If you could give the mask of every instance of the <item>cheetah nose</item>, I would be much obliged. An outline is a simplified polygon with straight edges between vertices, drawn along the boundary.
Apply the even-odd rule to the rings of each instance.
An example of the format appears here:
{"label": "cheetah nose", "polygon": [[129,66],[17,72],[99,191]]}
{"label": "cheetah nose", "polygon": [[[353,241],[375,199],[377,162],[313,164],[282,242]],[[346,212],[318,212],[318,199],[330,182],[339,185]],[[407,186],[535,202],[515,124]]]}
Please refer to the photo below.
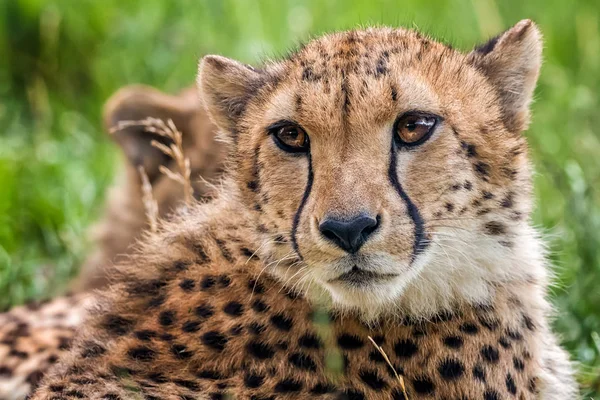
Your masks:
{"label": "cheetah nose", "polygon": [[349,253],[356,253],[368,239],[379,227],[381,218],[379,215],[375,218],[362,213],[348,219],[337,218],[332,216],[326,216],[319,226],[319,230],[324,237],[334,243],[339,247]]}

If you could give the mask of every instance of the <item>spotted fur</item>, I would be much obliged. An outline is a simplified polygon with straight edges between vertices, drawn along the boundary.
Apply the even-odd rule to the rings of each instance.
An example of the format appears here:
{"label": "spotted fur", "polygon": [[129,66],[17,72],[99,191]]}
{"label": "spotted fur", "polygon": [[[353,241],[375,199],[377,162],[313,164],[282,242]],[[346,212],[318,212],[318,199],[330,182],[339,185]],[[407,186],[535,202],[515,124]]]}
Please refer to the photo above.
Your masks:
{"label": "spotted fur", "polygon": [[[241,399],[331,398],[340,399],[405,399],[397,378],[367,339],[370,335],[389,357],[395,371],[405,378],[408,399],[574,399],[576,389],[568,361],[548,329],[549,305],[545,299],[546,272],[542,246],[528,219],[531,207],[531,175],[522,131],[527,127],[529,105],[540,65],[541,42],[539,31],[531,21],[522,21],[489,44],[466,55],[410,30],[380,28],[332,34],[313,41],[288,58],[256,69],[218,56],[205,57],[200,65],[199,86],[208,112],[229,139],[233,165],[222,192],[212,203],[187,209],[144,242],[139,253],[121,268],[122,278],[98,300],[98,311],[88,320],[71,351],[45,379],[32,398],[155,399],[218,399],[230,396]],[[320,222],[331,215],[349,218],[359,213],[378,216],[381,223],[359,251],[347,254],[319,231]],[[394,141],[395,118],[412,109],[437,114],[441,122],[427,142],[409,149]],[[268,128],[278,121],[291,121],[305,129],[310,139],[309,153],[283,153]],[[362,278],[349,281],[340,278],[353,271]]]}

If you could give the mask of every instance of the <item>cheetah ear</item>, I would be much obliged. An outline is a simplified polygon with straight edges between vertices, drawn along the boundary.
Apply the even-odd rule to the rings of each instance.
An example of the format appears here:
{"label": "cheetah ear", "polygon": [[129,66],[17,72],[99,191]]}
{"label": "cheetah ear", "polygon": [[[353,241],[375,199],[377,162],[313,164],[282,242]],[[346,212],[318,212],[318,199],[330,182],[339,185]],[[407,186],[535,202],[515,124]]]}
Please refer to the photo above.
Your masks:
{"label": "cheetah ear", "polygon": [[233,136],[236,130],[236,125],[248,102],[256,90],[261,73],[251,67],[224,57],[213,55],[203,57],[200,61],[197,82],[201,97],[210,116],[217,126]]}
{"label": "cheetah ear", "polygon": [[522,20],[510,29],[482,45],[475,48],[469,55],[469,61],[485,74],[498,91],[502,107],[503,116],[507,127],[512,131],[521,131],[527,128],[529,121],[529,108],[539,73],[542,57],[542,36],[536,24],[530,20]]}

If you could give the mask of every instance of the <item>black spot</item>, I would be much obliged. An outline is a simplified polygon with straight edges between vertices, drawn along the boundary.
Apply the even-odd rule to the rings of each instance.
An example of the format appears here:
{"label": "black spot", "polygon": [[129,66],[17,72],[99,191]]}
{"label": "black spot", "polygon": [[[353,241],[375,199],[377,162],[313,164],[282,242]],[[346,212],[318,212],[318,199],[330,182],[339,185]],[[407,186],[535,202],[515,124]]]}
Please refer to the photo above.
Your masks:
{"label": "black spot", "polygon": [[326,383],[317,383],[310,391],[311,394],[325,394],[334,392],[337,389],[332,384]]}
{"label": "black spot", "polygon": [[463,364],[459,361],[455,359],[447,359],[442,361],[438,367],[438,371],[441,376],[447,380],[454,380],[459,378],[463,375],[465,368]]}
{"label": "black spot", "polygon": [[41,371],[39,370],[35,370],[28,374],[26,378],[26,382],[30,383],[34,388],[38,386],[40,382],[44,375],[45,374]]}
{"label": "black spot", "polygon": [[301,382],[291,378],[285,378],[278,382],[275,386],[274,391],[277,393],[284,393],[297,392],[301,390],[303,386]]}
{"label": "black spot", "polygon": [[196,307],[195,311],[194,311],[197,316],[203,318],[207,318],[211,317],[214,313],[214,308],[211,306],[207,304],[203,304],[197,307]]}
{"label": "black spot", "polygon": [[446,204],[445,202],[445,207],[448,212],[452,212],[453,211],[455,207],[453,206],[455,205],[449,202],[447,202]]}
{"label": "black spot", "polygon": [[435,385],[434,384],[429,378],[425,377],[419,377],[412,380],[412,384],[415,391],[419,394],[430,394],[434,393],[435,389]]}
{"label": "black spot", "polygon": [[519,371],[523,371],[525,367],[523,360],[519,358],[515,357],[513,359],[513,364],[516,370]]}
{"label": "black spot", "polygon": [[477,334],[479,329],[478,328],[474,323],[465,323],[461,325],[460,328],[461,331],[470,335],[474,335]]}
{"label": "black spot", "polygon": [[481,350],[480,353],[484,359],[485,360],[490,363],[497,363],[499,360],[499,353],[497,349],[492,346],[488,345],[484,345]]}
{"label": "black spot", "polygon": [[244,309],[242,304],[236,301],[232,301],[228,303],[227,303],[223,309],[223,311],[227,314],[236,317],[242,316]]}
{"label": "black spot", "polygon": [[418,348],[416,344],[413,340],[409,339],[405,339],[397,342],[394,347],[394,350],[397,356],[401,358],[409,358],[413,356],[418,350]]}
{"label": "black spot", "polygon": [[248,328],[250,332],[256,335],[260,335],[262,333],[266,330],[266,326],[256,321],[254,321],[248,325]]}
{"label": "black spot", "polygon": [[375,362],[381,363],[385,363],[386,361],[382,354],[378,351],[374,350],[369,353],[369,360]]}
{"label": "black spot", "polygon": [[229,287],[229,286],[231,283],[231,278],[228,276],[223,274],[218,277],[218,282],[220,286],[220,287],[224,288]]}
{"label": "black spot", "polygon": [[229,331],[230,335],[235,336],[236,336],[240,335],[243,331],[243,326],[240,324],[234,325],[236,326],[231,327]]}
{"label": "black spot", "polygon": [[486,163],[481,161],[477,161],[473,166],[476,173],[480,175],[483,178],[481,179],[488,180],[486,179],[489,175],[490,171],[490,166]]}
{"label": "black spot", "polygon": [[241,247],[243,248],[240,248],[240,252],[241,252],[243,256],[247,257],[249,259],[253,257],[258,258],[255,253],[255,252],[245,247]]}
{"label": "black spot", "polygon": [[476,145],[471,144],[464,141],[461,141],[461,146],[465,151],[467,156],[470,157],[476,157],[477,155]]}
{"label": "black spot", "polygon": [[166,282],[158,280],[149,280],[147,281],[140,281],[136,282],[130,286],[130,294],[140,296],[147,296],[149,297],[158,295],[161,289],[166,286]]}
{"label": "black spot", "polygon": [[128,333],[132,329],[133,325],[133,321],[117,315],[110,314],[103,318],[101,325],[102,327],[111,334],[118,336],[122,336]]}
{"label": "black spot", "polygon": [[215,278],[213,276],[207,275],[202,280],[200,284],[200,289],[203,291],[208,290],[214,286],[216,282]]}
{"label": "black spot", "polygon": [[492,235],[502,235],[506,233],[506,227],[503,223],[496,221],[491,221],[489,222],[488,222],[484,225],[486,230],[487,234]]}
{"label": "black spot", "polygon": [[181,387],[183,387],[192,391],[196,391],[200,390],[200,387],[196,382],[189,380],[188,380],[177,379],[172,382]]}
{"label": "black spot", "polygon": [[507,374],[505,382],[506,384],[507,389],[512,395],[516,395],[517,391],[517,388],[514,380],[510,373],[508,374]]}
{"label": "black spot", "polygon": [[194,289],[195,285],[195,281],[191,279],[185,279],[181,281],[179,285],[182,290],[186,291],[190,291]]}
{"label": "black spot", "polygon": [[163,333],[158,337],[163,341],[169,342],[174,340],[176,338],[171,334],[167,333]]}
{"label": "black spot", "polygon": [[500,396],[497,391],[496,391],[492,389],[487,389],[484,393],[484,400],[500,400]]}
{"label": "black spot", "polygon": [[133,359],[138,361],[142,361],[146,362],[154,360],[156,356],[156,352],[150,348],[146,346],[135,347],[130,349],[127,353],[129,357]]}
{"label": "black spot", "polygon": [[183,331],[187,333],[194,333],[200,330],[201,321],[197,321],[189,320],[191,321],[186,321],[182,326],[182,331]]}
{"label": "black spot", "polygon": [[[385,337],[382,335],[373,335],[372,338],[375,343],[379,346],[382,346],[385,342]],[[414,335],[414,330],[413,333]]]}
{"label": "black spot", "polygon": [[474,366],[472,371],[474,378],[475,378],[484,383],[486,382],[486,376],[484,368],[480,365],[478,364]]}
{"label": "black spot", "polygon": [[301,347],[309,349],[320,349],[322,346],[321,340],[315,335],[313,334],[305,334],[299,338],[298,344]]}
{"label": "black spot", "polygon": [[498,328],[500,324],[498,320],[497,319],[489,318],[482,318],[484,317],[480,318],[479,319],[480,324],[490,331],[494,331]]}
{"label": "black spot", "polygon": [[8,355],[11,356],[21,359],[25,359],[28,358],[29,354],[27,352],[21,351],[15,349],[11,349]]}
{"label": "black spot", "polygon": [[230,250],[226,247],[226,242],[220,239],[215,239],[215,241],[224,259],[229,262],[232,263],[235,261],[231,254]]}
{"label": "black spot", "polygon": [[162,305],[166,301],[166,297],[164,294],[160,294],[158,295],[153,297],[148,303],[148,308],[156,308]]}
{"label": "black spot", "polygon": [[536,327],[533,321],[529,316],[525,315],[523,317],[523,323],[526,328],[532,331],[533,331],[537,328]]}
{"label": "black spot", "polygon": [[301,353],[294,353],[289,356],[288,361],[297,368],[312,371],[316,371],[317,366],[314,360],[308,355]]}
{"label": "black spot", "polygon": [[505,336],[501,336],[498,341],[499,345],[506,349],[510,347],[511,345],[511,343],[509,339]]}
{"label": "black spot", "polygon": [[75,390],[70,390],[65,392],[65,395],[72,397],[79,398],[84,398],[85,396],[81,391]]}
{"label": "black spot", "polygon": [[134,336],[138,339],[144,341],[149,341],[157,336],[157,334],[155,331],[147,330],[143,330],[139,331],[135,331]]}
{"label": "black spot", "polygon": [[522,335],[519,331],[508,329],[507,328],[506,332],[508,336],[512,339],[517,341],[521,341],[523,340],[523,336]]}
{"label": "black spot", "polygon": [[513,193],[508,193],[502,200],[500,203],[501,207],[506,208],[512,208],[514,204],[513,195],[514,197]]}
{"label": "black spot", "polygon": [[375,371],[362,370],[359,372],[359,376],[362,381],[373,389],[376,390],[381,390],[387,387],[386,381],[379,376]]}
{"label": "black spot", "polygon": [[244,378],[244,383],[245,387],[250,388],[256,388],[261,387],[264,381],[264,376],[259,374],[248,373]]}
{"label": "black spot", "polygon": [[87,341],[82,344],[83,349],[82,354],[81,354],[83,358],[93,358],[98,357],[105,353],[106,351],[106,347],[105,349],[102,345],[89,341]]}
{"label": "black spot", "polygon": [[186,271],[191,263],[187,261],[183,261],[182,260],[175,262],[173,265],[173,269],[176,271]]}
{"label": "black spot", "polygon": [[251,293],[259,294],[263,294],[265,291],[265,289],[263,285],[259,282],[254,279],[250,279],[248,283],[248,288],[253,292]]}
{"label": "black spot", "polygon": [[363,393],[355,389],[347,389],[337,398],[340,400],[364,400],[366,399]]}
{"label": "black spot", "polygon": [[50,391],[55,393],[64,391],[65,390],[65,386],[64,385],[54,384],[50,384],[48,388]]}
{"label": "black spot", "polygon": [[364,341],[359,337],[354,335],[348,334],[343,334],[337,337],[337,342],[338,346],[344,349],[349,350],[353,350],[358,349],[364,346]]}
{"label": "black spot", "polygon": [[188,359],[192,357],[193,353],[193,352],[189,351],[185,345],[179,344],[173,344],[171,347],[171,352],[176,358],[181,359]]}
{"label": "black spot", "polygon": [[538,392],[537,378],[535,376],[528,381],[528,391],[534,394],[537,394]]}
{"label": "black spot", "polygon": [[494,194],[488,191],[483,190],[482,195],[483,199],[488,200],[494,198]]}
{"label": "black spot", "polygon": [[212,330],[214,331],[209,331],[205,333],[201,336],[201,340],[203,344],[217,351],[223,351],[228,341],[228,340],[220,331]]}
{"label": "black spot", "polygon": [[248,181],[247,184],[248,189],[249,189],[254,192],[257,192],[259,187],[258,182],[253,180],[254,181]]}
{"label": "black spot", "polygon": [[465,183],[463,185],[464,188],[469,191],[472,190],[473,186],[471,182],[469,181],[465,181]]}
{"label": "black spot", "polygon": [[247,350],[250,354],[256,358],[261,359],[267,359],[271,358],[275,354],[275,350],[267,344],[259,341],[251,340],[247,345]]}
{"label": "black spot", "polygon": [[214,380],[218,380],[223,379],[223,377],[219,372],[212,370],[202,370],[198,372],[197,371],[196,376],[201,379]]}
{"label": "black spot", "polygon": [[443,341],[444,345],[450,348],[457,349],[461,348],[463,345],[463,340],[461,337],[457,336],[448,336],[443,339]]}
{"label": "black spot", "polygon": [[157,372],[153,372],[148,375],[148,379],[156,383],[161,384],[169,382],[169,380],[163,373]]}
{"label": "black spot", "polygon": [[275,315],[270,318],[271,323],[277,328],[284,331],[290,331],[293,326],[293,322],[291,318],[281,313]]}
{"label": "black spot", "polygon": [[255,311],[259,313],[262,313],[268,310],[269,308],[269,306],[259,299],[255,299],[252,304],[252,309]]}
{"label": "black spot", "polygon": [[175,319],[175,312],[171,310],[165,310],[160,313],[158,318],[160,325],[165,326],[170,326],[174,323]]}
{"label": "black spot", "polygon": [[200,264],[205,264],[209,262],[210,260],[202,245],[198,243],[194,243],[193,245],[192,243],[192,248],[193,252],[198,256],[197,262]]}
{"label": "black spot", "polygon": [[13,372],[9,367],[5,366],[0,366],[0,377],[11,377]]}

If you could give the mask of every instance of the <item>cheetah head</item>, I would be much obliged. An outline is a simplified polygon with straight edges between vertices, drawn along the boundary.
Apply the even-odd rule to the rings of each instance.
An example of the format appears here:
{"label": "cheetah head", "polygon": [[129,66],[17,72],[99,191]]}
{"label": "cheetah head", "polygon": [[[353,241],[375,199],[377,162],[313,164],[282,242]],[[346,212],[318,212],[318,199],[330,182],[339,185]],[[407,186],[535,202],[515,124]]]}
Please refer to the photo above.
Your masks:
{"label": "cheetah head", "polygon": [[528,253],[532,234],[527,222],[530,206],[530,174],[522,131],[528,126],[530,104],[541,61],[541,36],[536,26],[527,19],[467,55],[410,30],[381,28],[337,33],[312,41],[286,59],[256,69],[219,56],[205,56],[200,63],[198,83],[209,114],[231,142],[233,175],[243,203],[255,217],[257,229],[265,237],[261,247],[270,257],[270,271],[294,284],[321,288],[339,308],[355,309],[374,315],[399,308],[422,315],[451,307],[457,300],[484,302],[500,279],[524,278],[531,270],[519,255]]}

